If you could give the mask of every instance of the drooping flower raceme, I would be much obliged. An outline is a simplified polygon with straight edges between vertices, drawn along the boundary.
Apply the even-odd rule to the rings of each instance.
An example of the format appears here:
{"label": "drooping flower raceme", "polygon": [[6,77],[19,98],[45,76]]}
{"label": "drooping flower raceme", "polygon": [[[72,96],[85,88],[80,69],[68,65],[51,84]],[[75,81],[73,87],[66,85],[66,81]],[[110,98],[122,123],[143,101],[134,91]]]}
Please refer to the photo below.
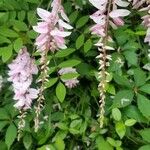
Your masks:
{"label": "drooping flower raceme", "polygon": [[37,131],[39,127],[39,117],[42,107],[43,109],[43,104],[42,104],[45,99],[44,95],[43,97],[43,92],[45,88],[45,84],[48,80],[48,69],[49,71],[48,65],[49,63],[47,55],[48,55],[48,52],[54,52],[60,49],[66,49],[67,47],[65,41],[65,37],[69,36],[72,33],[65,30],[67,30],[73,29],[72,28],[72,26],[68,24],[69,20],[67,16],[64,11],[63,7],[61,4],[61,0],[53,0],[52,4],[51,2],[51,7],[52,9],[50,13],[49,11],[39,8],[37,8],[37,14],[39,15],[40,19],[36,26],[33,26],[34,31],[35,31],[40,34],[39,35],[36,39],[35,45],[37,46],[37,50],[40,52],[41,56],[40,64],[41,66],[41,72],[40,79],[37,81],[41,82],[41,85],[38,99],[37,101],[38,103],[35,109],[36,116],[34,120],[35,124],[35,131]]}
{"label": "drooping flower raceme", "polygon": [[[69,79],[62,79],[62,80],[68,88],[72,88],[76,86],[78,86],[76,85],[80,82],[79,81],[75,76],[75,78]],[[71,67],[66,67],[68,68],[64,68],[60,69],[58,73],[60,74],[58,75],[63,75],[71,73],[77,73],[76,69]]]}
{"label": "drooping flower raceme", "polygon": [[34,63],[34,59],[30,58],[30,57],[29,53],[28,53],[26,48],[22,48],[24,49],[21,49],[17,57],[12,63],[8,65],[9,69],[10,69],[8,73],[9,76],[8,81],[12,82],[13,89],[15,94],[13,99],[17,102],[16,103],[14,106],[18,109],[21,110],[21,109],[25,110],[30,108],[33,100],[37,98],[38,96],[38,90],[30,87],[33,79],[32,76],[33,74],[37,74],[38,72],[37,66]]}
{"label": "drooping flower raceme", "polygon": [[32,76],[33,75],[38,73],[38,69],[36,65],[35,64],[34,59],[32,59],[27,51],[27,50],[25,47],[20,50],[18,55],[16,59],[10,64],[8,66],[10,70],[9,70],[8,74],[9,76],[8,81],[12,82],[13,90],[15,94],[13,98],[16,102],[17,103],[13,106],[15,107],[19,110],[19,114],[18,119],[19,117],[18,128],[18,140],[19,140],[21,136],[22,130],[25,126],[25,122],[26,112],[27,109],[31,108],[32,101],[38,97],[39,90],[35,89],[36,88],[31,88],[31,84],[33,79]]}
{"label": "drooping flower raceme", "polygon": [[100,81],[98,88],[100,95],[100,101],[99,99],[100,107],[100,127],[103,127],[104,115],[105,111],[104,108],[105,104],[106,92],[107,77],[109,74],[106,69],[109,64],[109,60],[111,60],[111,55],[107,55],[107,50],[113,50],[115,49],[107,44],[113,41],[108,33],[109,27],[110,26],[113,28],[118,28],[116,27],[124,25],[124,22],[122,18],[130,14],[130,11],[126,10],[125,8],[121,9],[118,7],[126,7],[130,4],[128,2],[121,0],[89,0],[92,5],[98,9],[94,14],[89,17],[95,22],[95,25],[91,27],[91,30],[92,34],[96,34],[101,39],[94,45],[98,46],[99,54],[97,57],[99,60],[99,73],[98,73]]}
{"label": "drooping flower raceme", "polygon": [[36,41],[35,45],[37,45],[38,50],[41,51],[49,50],[53,52],[60,49],[64,49],[67,48],[65,44],[65,39],[63,39],[71,34],[71,33],[64,30],[65,29],[72,29],[72,26],[68,24],[69,20],[65,13],[64,12],[63,8],[60,2],[60,0],[54,0],[52,3],[52,10],[53,11],[49,12],[46,10],[39,8],[37,8],[37,13],[41,19],[37,26],[33,26],[33,28],[36,32],[40,34],[37,38]]}
{"label": "drooping flower raceme", "polygon": [[[97,11],[92,15],[89,17],[96,23],[91,29],[92,33],[95,34],[99,35],[100,37],[104,37],[106,36],[105,33],[106,22],[109,16],[109,20],[108,21],[110,25],[114,28],[117,28],[117,26],[121,26],[124,25],[124,21],[123,21],[122,17],[129,15],[131,13],[128,10],[124,9],[117,9],[118,6],[125,7],[126,7],[130,4],[129,3],[121,0],[116,0],[112,1],[108,0],[100,0],[102,1],[96,0],[89,0],[93,5],[94,6],[99,10]],[[110,9],[108,15],[106,14],[108,3],[111,3],[112,9],[112,11],[110,7]]]}

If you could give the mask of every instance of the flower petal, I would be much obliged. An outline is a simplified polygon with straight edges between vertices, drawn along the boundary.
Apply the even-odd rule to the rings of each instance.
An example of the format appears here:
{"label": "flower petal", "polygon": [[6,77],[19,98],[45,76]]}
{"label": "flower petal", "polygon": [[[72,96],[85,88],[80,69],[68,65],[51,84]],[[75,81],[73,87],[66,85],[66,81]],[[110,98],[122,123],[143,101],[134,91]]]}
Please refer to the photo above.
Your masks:
{"label": "flower petal", "polygon": [[92,5],[98,9],[100,9],[102,6],[103,5],[106,3],[107,3],[108,0],[89,0],[89,1]]}
{"label": "flower petal", "polygon": [[59,20],[58,22],[60,26],[65,28],[68,29],[72,29],[74,28],[70,25],[64,22],[63,20],[59,19]]}
{"label": "flower petal", "polygon": [[45,28],[37,26],[33,26],[33,30],[37,32],[38,33],[47,33],[48,32],[48,28]]}
{"label": "flower petal", "polygon": [[61,31],[57,29],[55,29],[51,31],[51,35],[54,36],[66,37],[70,35],[71,33],[72,32],[67,32]]}
{"label": "flower petal", "polygon": [[118,6],[123,7],[127,7],[129,4],[130,3],[125,1],[119,0],[115,0],[115,2]]}
{"label": "flower petal", "polygon": [[60,11],[61,16],[65,21],[69,22],[69,19],[63,10]]}
{"label": "flower petal", "polygon": [[47,21],[47,18],[49,18],[51,14],[51,13],[46,10],[39,8],[37,8],[37,13],[39,16],[40,17],[44,20]]}
{"label": "flower petal", "polygon": [[113,10],[113,11],[109,13],[109,15],[111,18],[115,18],[127,16],[130,14],[130,11],[129,11],[125,9],[115,9],[117,10]]}

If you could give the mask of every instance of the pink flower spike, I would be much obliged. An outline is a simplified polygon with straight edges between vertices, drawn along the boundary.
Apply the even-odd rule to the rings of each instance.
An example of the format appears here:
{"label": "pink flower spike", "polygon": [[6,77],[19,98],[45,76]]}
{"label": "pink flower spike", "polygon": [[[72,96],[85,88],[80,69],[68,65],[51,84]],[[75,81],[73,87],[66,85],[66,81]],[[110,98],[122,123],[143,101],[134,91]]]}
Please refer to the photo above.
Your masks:
{"label": "pink flower spike", "polygon": [[[30,108],[31,104],[33,99],[37,98],[38,94],[38,90],[31,88],[30,88],[30,86],[32,82],[32,75],[38,73],[38,69],[35,63],[34,59],[30,58],[30,57],[29,53],[28,53],[26,48],[22,48],[24,49],[21,49],[17,57],[12,63],[8,65],[9,69],[10,69],[8,73],[9,77],[8,79],[11,83],[12,82],[13,89],[15,94],[13,99],[18,102],[13,106],[16,107],[18,109],[22,109],[26,110],[26,109]],[[34,95],[33,96],[33,92],[31,91],[34,91]],[[31,89],[33,90],[29,90]],[[30,97],[29,95],[30,93]]]}
{"label": "pink flower spike", "polygon": [[[38,25],[34,26],[33,25],[33,30],[40,34],[37,38],[35,44],[36,45],[39,52],[43,52],[47,50],[54,52],[57,50],[67,48],[65,44],[65,39],[63,39],[71,34],[72,33],[65,30],[69,29],[67,30],[73,29],[73,27],[67,23],[65,22],[69,22],[69,20],[65,13],[61,4],[61,0],[53,0],[52,5],[51,3],[52,9],[52,10],[53,11],[49,12],[46,10],[39,8],[37,10],[38,15],[40,16],[42,21],[36,24]],[[60,18],[61,17],[63,18]]]}

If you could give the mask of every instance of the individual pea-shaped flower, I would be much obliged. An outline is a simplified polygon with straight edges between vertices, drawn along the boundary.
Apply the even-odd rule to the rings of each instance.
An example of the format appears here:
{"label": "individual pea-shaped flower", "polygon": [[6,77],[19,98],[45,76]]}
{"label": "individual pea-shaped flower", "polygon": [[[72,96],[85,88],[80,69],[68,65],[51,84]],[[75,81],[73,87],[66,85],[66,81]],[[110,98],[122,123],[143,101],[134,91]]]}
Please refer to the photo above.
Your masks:
{"label": "individual pea-shaped flower", "polygon": [[[79,80],[75,77],[76,78],[68,79],[62,79],[62,80],[68,88],[71,88],[69,89],[76,87],[79,82]],[[76,69],[71,67],[68,67],[60,69],[58,73],[60,74],[58,75],[63,75],[71,73],[77,73]]]}

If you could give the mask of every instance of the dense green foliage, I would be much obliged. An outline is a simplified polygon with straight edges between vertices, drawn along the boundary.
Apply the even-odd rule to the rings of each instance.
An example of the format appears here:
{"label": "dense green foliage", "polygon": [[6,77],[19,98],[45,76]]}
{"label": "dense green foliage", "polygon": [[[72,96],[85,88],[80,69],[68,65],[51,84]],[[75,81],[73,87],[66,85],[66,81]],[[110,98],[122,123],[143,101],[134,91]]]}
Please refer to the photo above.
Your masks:
{"label": "dense green foliage", "polygon": [[[14,107],[13,92],[10,84],[6,80],[8,70],[7,66],[17,54],[22,45],[26,45],[31,53],[36,59],[38,64],[39,55],[35,51],[34,42],[36,35],[32,28],[37,22],[36,7],[47,8],[50,0],[0,0],[0,54],[1,58],[0,63],[0,74],[4,77],[4,81],[3,87],[0,93],[0,150],[5,150],[9,149],[16,150],[22,150],[26,149],[33,150],[63,150],[144,150],[150,150],[150,130],[149,126],[150,116],[150,102],[149,98],[150,90],[150,59],[148,56],[148,46],[143,41],[145,30],[141,24],[140,13],[132,10],[132,14],[126,20],[126,26],[110,31],[110,33],[115,41],[114,46],[116,51],[110,51],[112,58],[111,64],[107,71],[111,74],[108,78],[109,82],[107,86],[107,95],[105,111],[105,124],[103,129],[99,129],[99,123],[97,114],[99,114],[99,93],[97,89],[98,81],[97,77],[98,63],[97,59],[95,58],[98,54],[97,48],[94,45],[98,39],[89,32],[89,27],[93,24],[88,15],[92,14],[94,8],[85,0],[74,0],[74,6],[72,0],[64,0],[63,4],[66,12],[70,19],[71,24],[74,28],[72,35],[67,41],[68,49],[62,50],[49,56],[50,64],[49,80],[46,85],[47,88],[45,92],[46,97],[45,106],[42,113],[41,120],[41,128],[36,134],[34,131],[34,108],[28,111],[26,121],[26,125],[21,140],[17,142],[17,132],[18,112]],[[80,78],[80,83],[75,89],[68,90],[60,80],[66,78],[70,78],[70,76]],[[58,76],[57,72],[60,67],[71,67],[73,66],[77,68],[78,74],[73,74],[66,76]],[[79,5],[79,9],[75,9],[75,5]]]}

